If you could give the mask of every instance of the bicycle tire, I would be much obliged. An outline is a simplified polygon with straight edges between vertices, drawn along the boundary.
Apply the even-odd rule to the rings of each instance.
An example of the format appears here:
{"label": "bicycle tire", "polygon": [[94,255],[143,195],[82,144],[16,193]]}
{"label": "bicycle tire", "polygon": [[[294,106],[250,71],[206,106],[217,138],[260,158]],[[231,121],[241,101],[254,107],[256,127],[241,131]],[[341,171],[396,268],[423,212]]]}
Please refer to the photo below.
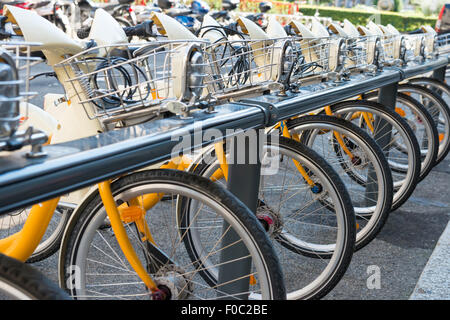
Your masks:
{"label": "bicycle tire", "polygon": [[[438,154],[436,161],[436,165],[442,161],[448,153],[450,149],[450,109],[443,99],[433,91],[420,84],[400,84],[397,91],[410,94],[416,99],[421,102],[431,115],[435,121],[439,135],[441,135]],[[443,123],[443,127],[439,125]],[[418,94],[418,97],[414,96]]]}
{"label": "bicycle tire", "polygon": [[[429,86],[446,93],[450,98],[450,86],[442,82],[435,79],[429,78],[416,78],[409,80],[408,87],[403,84],[399,87],[401,93],[403,89],[407,90],[410,89],[416,91],[420,90],[424,95],[432,95],[436,105],[439,109],[439,112],[442,112],[442,120],[438,118],[438,126],[442,121],[444,125],[444,131],[446,127],[448,132],[444,132],[442,138],[442,148],[441,146],[436,160],[435,165],[439,164],[448,154],[450,150],[450,108],[446,101],[442,98],[436,90],[432,90]],[[412,84],[414,88],[411,87]],[[433,116],[432,112],[430,112]]]}
{"label": "bicycle tire", "polygon": [[[416,120],[420,126],[422,124],[424,127],[425,136],[420,145],[427,144],[426,149],[427,150],[421,151],[422,160],[421,171],[418,181],[422,181],[436,164],[437,156],[438,156],[439,142],[438,132],[434,121],[432,117],[425,107],[417,100],[403,93],[399,92],[397,95],[397,102],[401,103],[403,107],[409,108],[413,116],[414,116],[414,120],[407,119],[410,122]],[[378,97],[378,92],[372,92],[363,96],[365,100],[375,101]],[[414,123],[409,127],[414,128],[414,132],[417,132],[417,125]],[[419,132],[416,136],[419,142]]]}
{"label": "bicycle tire", "polygon": [[[306,145],[312,147],[313,140],[312,134],[315,128],[331,130],[338,132],[358,143],[358,145],[363,144],[366,146],[364,158],[369,158],[372,168],[377,168],[373,171],[377,174],[377,192],[378,196],[374,210],[369,216],[367,225],[357,231],[355,249],[357,251],[364,247],[373,240],[383,227],[388,218],[392,206],[393,194],[393,186],[392,177],[388,163],[381,149],[371,137],[362,129],[348,121],[335,117],[323,115],[309,115],[290,120],[286,124],[290,133],[296,133],[301,132],[300,141]],[[341,177],[350,171],[344,166],[344,173],[338,172]],[[355,207],[355,214],[358,220],[358,211]],[[361,218],[365,218],[365,214],[361,213]],[[364,207],[360,212],[365,212]],[[356,208],[356,201],[354,201],[354,205]],[[349,193],[351,198],[353,193]],[[329,159],[325,158],[326,162]],[[366,167],[370,165],[366,164]]]}
{"label": "bicycle tire", "polygon": [[[342,241],[338,252],[334,253],[318,253],[307,247],[300,247],[292,242],[285,241],[285,239],[272,236],[274,243],[278,243],[280,248],[277,252],[280,260],[283,255],[280,251],[282,247],[295,254],[312,258],[316,260],[325,259],[333,259],[338,262],[334,264],[329,263],[326,277],[322,273],[316,278],[302,288],[288,289],[287,299],[318,299],[323,297],[337,285],[347,269],[354,251],[355,231],[355,219],[350,198],[345,187],[336,172],[317,153],[305,146],[293,140],[282,137],[277,141],[273,141],[268,135],[267,146],[279,146],[279,151],[283,158],[288,156],[291,152],[297,155],[296,159],[304,165],[310,170],[320,170],[327,177],[329,184],[324,183],[323,179],[317,180],[326,185],[332,185],[336,196],[342,209],[337,209],[340,213],[344,222],[342,226]],[[214,169],[215,164],[202,162],[197,162],[189,168],[190,172],[207,177]],[[191,241],[186,245],[191,248],[191,254],[193,259],[198,259],[199,255],[195,252],[202,250],[195,247],[195,241],[191,240],[192,234],[191,237],[186,237],[186,241]],[[282,264],[285,275],[289,276],[288,264],[292,265],[292,260],[286,259],[288,263]],[[208,274],[210,284],[214,285],[216,277],[212,274]],[[291,286],[296,286],[292,281],[286,281]],[[300,264],[293,263],[300,270]],[[330,192],[331,188],[326,188],[327,192]],[[186,205],[179,205],[183,208]],[[263,191],[265,187],[261,187]]]}
{"label": "bicycle tire", "polygon": [[2,254],[0,254],[0,297],[10,299],[33,300],[70,300],[70,297],[60,288],[41,273],[34,268],[22,262]]}
{"label": "bicycle tire", "polygon": [[[134,188],[152,188],[160,191],[162,187],[168,190],[181,190],[186,193],[191,193],[207,199],[218,208],[222,208],[227,214],[226,219],[235,229],[242,236],[248,237],[246,244],[249,251],[253,253],[252,261],[259,266],[258,273],[261,277],[266,290],[264,299],[285,299],[286,295],[280,266],[270,241],[267,237],[264,230],[250,210],[238,199],[225,189],[204,178],[176,170],[159,170],[140,171],[120,178],[111,184],[112,193],[116,198]],[[105,221],[101,211],[103,206],[100,195],[96,193],[90,196],[81,206],[80,210],[72,216],[68,224],[62,243],[59,264],[59,276],[60,286],[66,290],[71,296],[77,297],[77,289],[82,293],[83,289],[72,287],[67,281],[71,280],[71,269],[74,265],[83,267],[83,254],[87,252],[88,248],[82,247],[92,239],[88,229],[98,232],[98,227],[95,223]],[[169,201],[163,201],[158,204],[165,204]]]}
{"label": "bicycle tire", "polygon": [[[332,113],[337,116],[343,116],[346,114],[358,112],[366,112],[375,114],[382,120],[389,124],[394,125],[401,138],[409,151],[408,153],[407,164],[401,167],[394,161],[390,161],[389,147],[385,150],[381,147],[388,161],[393,174],[394,188],[394,196],[391,210],[396,210],[407,201],[413,192],[419,180],[421,166],[420,153],[420,147],[414,133],[406,121],[394,111],[387,108],[383,105],[376,102],[364,100],[351,100],[341,102],[331,106]],[[406,170],[406,174],[404,180],[401,176],[397,181],[394,173],[401,174]],[[378,138],[374,136],[376,142],[379,144]],[[372,133],[366,128],[366,132]],[[387,146],[392,143],[392,138],[391,141]],[[361,121],[360,125],[364,124]]]}

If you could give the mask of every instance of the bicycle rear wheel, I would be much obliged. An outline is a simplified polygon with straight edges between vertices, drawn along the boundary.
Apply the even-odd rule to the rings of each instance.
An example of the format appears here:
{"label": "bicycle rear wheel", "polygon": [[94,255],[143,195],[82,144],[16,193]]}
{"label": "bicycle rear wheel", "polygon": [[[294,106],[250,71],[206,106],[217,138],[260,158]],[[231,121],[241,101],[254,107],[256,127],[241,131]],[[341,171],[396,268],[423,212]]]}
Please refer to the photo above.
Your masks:
{"label": "bicycle rear wheel", "polygon": [[409,95],[421,103],[425,107],[432,117],[437,127],[439,142],[439,149],[435,164],[436,165],[442,161],[450,151],[450,109],[446,102],[434,91],[428,88],[423,85],[419,85],[419,82],[414,82],[414,84],[402,84],[398,86],[398,91]]}
{"label": "bicycle rear wheel", "polygon": [[[128,204],[135,199],[143,200],[145,195],[158,195],[159,200],[145,215],[150,233],[145,239],[133,221],[124,225],[128,235],[142,263],[158,286],[164,286],[172,299],[244,299],[256,297],[264,299],[284,299],[286,295],[280,266],[270,241],[255,216],[231,193],[207,179],[180,171],[170,170],[149,170],[134,173],[123,177],[113,182],[111,187],[112,193],[118,205]],[[112,229],[105,224],[106,213],[99,194],[93,194],[73,216],[69,222],[61,247],[59,277],[61,286],[77,299],[151,299],[151,294],[128,263],[119,247]],[[200,265],[199,260],[192,260],[184,245],[184,238],[190,228],[201,228],[206,244],[204,254],[212,263],[211,267],[223,269],[230,280],[212,287],[202,279],[202,275],[205,271]],[[196,206],[197,214],[191,225],[180,228],[177,221],[177,201],[180,197],[191,200]],[[235,259],[228,259],[233,249],[244,254]],[[234,238],[232,242],[224,242],[227,237]],[[216,222],[213,227],[207,227],[210,221]],[[242,265],[246,267],[237,272]]]}

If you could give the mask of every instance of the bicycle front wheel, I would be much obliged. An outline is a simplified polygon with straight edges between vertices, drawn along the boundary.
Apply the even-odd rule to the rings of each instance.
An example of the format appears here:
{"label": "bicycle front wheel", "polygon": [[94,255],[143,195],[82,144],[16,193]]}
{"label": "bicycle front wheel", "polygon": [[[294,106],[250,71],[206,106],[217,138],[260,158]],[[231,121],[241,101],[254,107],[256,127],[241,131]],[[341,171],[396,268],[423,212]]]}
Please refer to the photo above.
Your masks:
{"label": "bicycle front wheel", "polygon": [[386,221],[391,209],[393,197],[393,183],[390,169],[382,151],[376,143],[364,130],[349,122],[335,117],[319,115],[301,117],[288,121],[287,126],[291,135],[298,137],[300,141],[317,152],[330,164],[340,177],[348,191],[353,205],[357,221],[356,250],[363,248],[379,233]]}
{"label": "bicycle front wheel", "polygon": [[[263,164],[259,195],[259,203],[256,214],[272,240],[284,273],[288,299],[317,299],[324,296],[335,287],[347,269],[354,251],[355,233],[355,216],[348,192],[337,174],[318,154],[309,148],[293,140],[282,137],[269,137],[263,147]],[[204,230],[191,228],[185,239],[191,249],[193,259],[202,261],[205,270],[204,277],[213,286],[218,282],[218,269],[206,267],[213,264],[208,258],[201,258],[204,246]],[[218,173],[221,169],[219,161],[213,152],[213,161],[199,161],[191,166],[190,171],[223,184],[227,183],[223,175],[218,179]],[[184,201],[179,204],[185,218],[179,222],[189,226],[196,215],[196,207]],[[208,224],[214,224],[213,220]]]}
{"label": "bicycle front wheel", "polygon": [[[420,146],[421,164],[421,170],[419,180],[423,180],[435,165],[439,149],[439,143],[437,127],[431,115],[422,104],[408,95],[399,92],[397,95],[395,111],[406,121],[414,132]],[[378,92],[373,92],[363,96],[365,100],[376,101],[378,97]],[[395,148],[405,153],[407,152],[405,146],[396,144]]]}
{"label": "bicycle front wheel", "polygon": [[17,260],[2,254],[0,254],[0,300],[69,300],[70,298],[64,291],[39,272],[30,266]]}
{"label": "bicycle front wheel", "polygon": [[[157,285],[164,286],[170,299],[246,299],[255,297],[265,299],[284,299],[286,295],[280,266],[272,246],[264,230],[250,210],[228,191],[207,179],[180,171],[170,170],[151,170],[136,172],[112,182],[111,189],[117,205],[128,204],[137,199],[143,203],[148,195],[157,195],[159,200],[145,214],[149,232],[146,238],[140,233],[137,224],[133,222],[124,223],[129,237],[141,262]],[[152,295],[128,263],[116,240],[113,230],[108,224],[107,216],[99,194],[94,194],[86,201],[69,222],[61,247],[59,276],[61,285],[76,299],[150,299]],[[213,286],[204,281],[202,274],[206,271],[199,260],[193,260],[184,246],[184,239],[189,230],[200,228],[206,244],[202,256],[206,256],[211,262],[211,268],[219,268],[224,280]],[[179,198],[188,199],[196,208],[196,214],[190,225],[180,228],[178,221],[181,217],[177,216],[177,202]]]}
{"label": "bicycle front wheel", "polygon": [[[421,167],[420,147],[414,133],[408,124],[399,114],[376,102],[364,100],[357,100],[353,101],[344,101],[331,106],[333,114],[347,120],[352,122],[365,130],[377,143],[381,147],[390,167],[392,175],[394,187],[392,210],[399,208],[407,200],[414,190],[419,180]],[[402,146],[401,151],[395,146]]]}
{"label": "bicycle front wheel", "polygon": [[[40,243],[31,256],[27,261],[28,263],[32,263],[44,260],[58,251],[66,224],[70,216],[72,209],[62,205],[58,205],[52,217]],[[30,212],[31,208],[29,207],[7,213],[0,217],[0,238],[2,239],[10,236],[20,231],[23,227]]]}

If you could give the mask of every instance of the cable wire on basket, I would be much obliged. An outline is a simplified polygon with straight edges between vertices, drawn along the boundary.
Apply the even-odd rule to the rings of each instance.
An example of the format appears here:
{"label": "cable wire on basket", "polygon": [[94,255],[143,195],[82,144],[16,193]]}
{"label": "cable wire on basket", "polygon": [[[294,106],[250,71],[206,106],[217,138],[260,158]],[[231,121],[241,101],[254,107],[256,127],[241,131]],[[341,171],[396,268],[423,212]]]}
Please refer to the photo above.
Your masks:
{"label": "cable wire on basket", "polygon": [[[122,65],[116,65],[117,63],[126,62],[126,58],[113,56],[106,58],[96,57],[84,58],[88,61],[101,61],[96,66],[95,71],[106,69],[105,79],[113,91],[114,90],[117,94],[100,98],[104,103],[101,105],[95,98],[92,102],[98,107],[108,109],[117,107],[123,103],[128,104],[136,104],[146,100],[151,93],[151,89],[148,83],[148,79],[144,71],[135,64],[131,64],[135,75],[131,75],[129,71]],[[140,95],[139,100],[133,99],[133,97],[138,89],[136,85],[140,83],[146,83],[145,97]],[[96,90],[103,90],[99,84],[99,73],[95,72],[89,79],[89,81]],[[118,71],[123,81],[122,85],[128,89],[124,90],[119,87],[114,71]],[[139,80],[139,75],[141,75],[144,81]],[[107,68],[113,66],[112,70]],[[132,81],[134,77],[135,82]]]}

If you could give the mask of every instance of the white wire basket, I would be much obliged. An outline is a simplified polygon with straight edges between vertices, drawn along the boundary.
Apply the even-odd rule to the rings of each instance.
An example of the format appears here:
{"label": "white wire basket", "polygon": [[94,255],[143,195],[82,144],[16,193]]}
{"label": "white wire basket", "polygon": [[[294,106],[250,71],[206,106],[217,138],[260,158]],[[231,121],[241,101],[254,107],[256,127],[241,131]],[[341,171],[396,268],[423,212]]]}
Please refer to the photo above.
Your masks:
{"label": "white wire basket", "polygon": [[343,38],[337,37],[327,37],[325,38],[294,38],[295,47],[294,51],[297,55],[295,67],[292,73],[291,80],[293,83],[304,80],[308,78],[315,77],[325,78],[332,73],[340,72],[344,65],[345,42]]}
{"label": "white wire basket", "polygon": [[55,66],[62,77],[68,101],[82,105],[89,119],[99,119],[105,124],[112,124],[122,121],[134,119],[146,120],[150,117],[166,112],[186,115],[201,100],[205,90],[206,67],[205,50],[207,42],[197,41],[155,41],[151,42],[93,47],[66,59]]}
{"label": "white wire basket", "polygon": [[41,45],[37,43],[5,41],[7,42],[0,42],[0,106],[0,150],[10,150],[21,147],[24,140],[24,133],[17,133],[20,123],[28,118],[28,100],[38,94],[35,92],[31,92],[29,83],[30,71],[33,65],[42,61],[40,57],[33,57],[31,53],[33,48]]}
{"label": "white wire basket", "polygon": [[289,67],[293,62],[295,55],[295,48],[291,38],[272,38],[274,39],[256,40],[241,39],[235,40],[222,39],[208,46],[206,51],[208,60],[206,73],[208,74],[205,81],[207,93],[215,99],[221,100],[239,97],[266,90],[269,86],[282,82],[289,72]]}
{"label": "white wire basket", "polygon": [[384,65],[387,66],[397,65],[401,63],[401,51],[402,35],[386,35],[381,38],[382,48],[383,46]]}
{"label": "white wire basket", "polygon": [[436,43],[436,51],[440,54],[445,54],[450,53],[450,33],[446,33],[448,34],[442,34],[437,36]]}
{"label": "white wire basket", "polygon": [[344,55],[345,63],[345,68],[350,71],[362,71],[360,72],[368,71],[372,69],[376,70],[378,49],[377,46],[380,39],[376,36],[362,36],[360,37],[351,37],[344,39],[345,43],[344,49],[342,53],[340,53]]}

